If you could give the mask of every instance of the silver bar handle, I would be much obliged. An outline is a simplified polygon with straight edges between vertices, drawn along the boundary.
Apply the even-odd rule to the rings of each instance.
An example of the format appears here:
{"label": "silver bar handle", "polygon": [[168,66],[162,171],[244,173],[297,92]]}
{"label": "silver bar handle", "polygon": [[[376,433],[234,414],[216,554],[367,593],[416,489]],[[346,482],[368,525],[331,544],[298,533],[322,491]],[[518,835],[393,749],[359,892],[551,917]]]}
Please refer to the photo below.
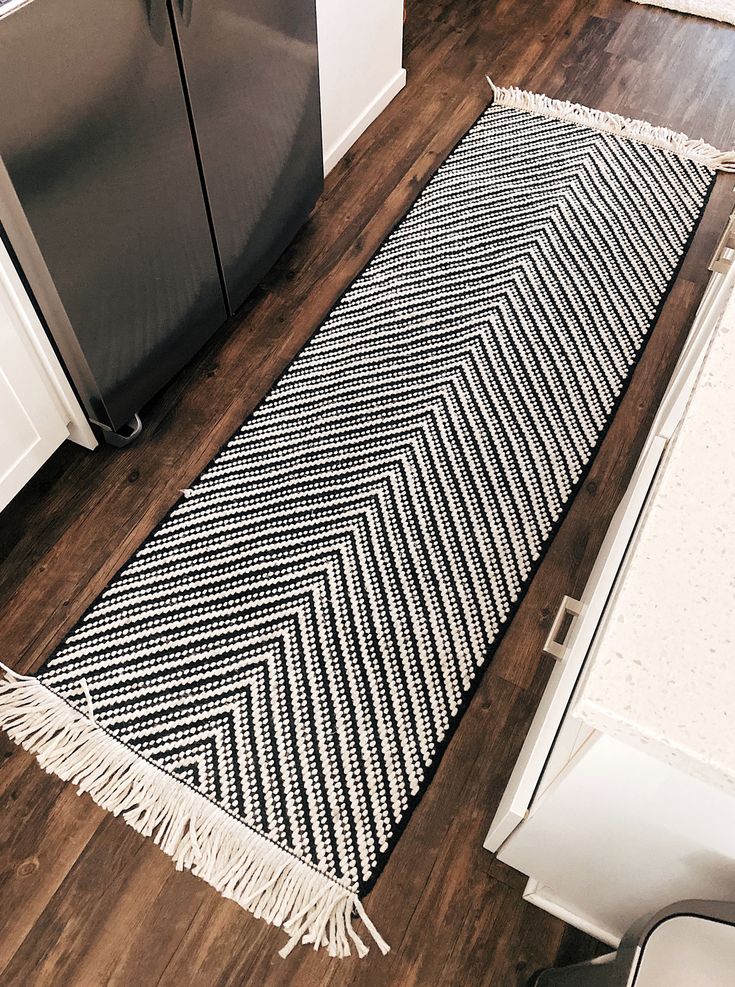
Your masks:
{"label": "silver bar handle", "polygon": [[730,217],[729,221],[719,241],[709,265],[709,269],[715,273],[725,274],[733,262],[733,258],[726,257],[724,253],[728,250],[735,250],[735,210]]}
{"label": "silver bar handle", "polygon": [[559,661],[565,661],[568,650],[567,644],[556,640],[558,634],[565,617],[570,614],[574,617],[579,616],[584,608],[584,604],[580,601],[565,595],[562,600],[542,650]]}

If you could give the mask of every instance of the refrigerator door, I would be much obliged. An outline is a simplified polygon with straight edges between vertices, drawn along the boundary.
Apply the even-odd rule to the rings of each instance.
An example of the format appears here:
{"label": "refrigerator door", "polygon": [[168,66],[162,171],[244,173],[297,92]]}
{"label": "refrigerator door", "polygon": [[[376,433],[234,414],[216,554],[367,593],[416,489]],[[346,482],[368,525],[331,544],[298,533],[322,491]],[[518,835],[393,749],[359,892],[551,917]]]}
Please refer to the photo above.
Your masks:
{"label": "refrigerator door", "polygon": [[315,0],[172,0],[179,48],[230,309],[235,311],[303,224],[323,187],[323,174],[316,35]]}
{"label": "refrigerator door", "polygon": [[[69,319],[46,318],[60,351],[71,369],[85,362],[89,372],[75,382],[91,419],[114,429],[123,425],[193,354],[227,316],[173,39],[169,11],[164,0],[33,0],[0,16],[0,154],[25,217]],[[24,243],[13,243],[16,255],[23,259]],[[33,272],[27,276],[33,292]]]}

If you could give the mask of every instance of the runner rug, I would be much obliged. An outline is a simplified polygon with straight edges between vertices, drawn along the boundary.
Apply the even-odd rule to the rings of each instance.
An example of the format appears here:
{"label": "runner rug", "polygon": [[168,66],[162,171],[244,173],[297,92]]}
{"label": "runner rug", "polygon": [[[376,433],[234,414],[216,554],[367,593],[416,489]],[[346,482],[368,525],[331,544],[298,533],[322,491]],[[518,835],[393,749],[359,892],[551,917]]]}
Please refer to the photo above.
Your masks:
{"label": "runner rug", "polygon": [[686,13],[717,20],[735,25],[735,0],[634,0],[639,3],[661,7],[671,10]]}
{"label": "runner rug", "polygon": [[735,169],[735,156],[660,128],[512,89],[494,89],[494,102],[467,133],[283,377],[86,613],[34,678],[8,672],[0,689],[0,724],[49,771],[72,782],[229,898],[289,934],[284,954],[301,941],[339,956],[367,951],[352,921],[358,916],[382,950],[388,949],[360,904],[386,862],[601,440],[697,225],[718,167]]}

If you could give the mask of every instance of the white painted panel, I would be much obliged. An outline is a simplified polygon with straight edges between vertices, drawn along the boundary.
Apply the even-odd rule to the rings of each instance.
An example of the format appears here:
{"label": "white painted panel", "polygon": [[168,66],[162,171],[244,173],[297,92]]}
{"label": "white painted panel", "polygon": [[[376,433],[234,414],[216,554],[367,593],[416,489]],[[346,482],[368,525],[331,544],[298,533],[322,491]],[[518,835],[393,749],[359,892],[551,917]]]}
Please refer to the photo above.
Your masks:
{"label": "white painted panel", "polygon": [[28,448],[38,440],[38,433],[15,392],[2,367],[0,367],[0,420],[3,424],[2,455],[6,475],[22,457]]}
{"label": "white painted panel", "polygon": [[38,366],[26,348],[18,313],[10,295],[3,290],[0,282],[0,510],[7,504],[69,434],[67,423]]}
{"label": "white painted panel", "polygon": [[576,915],[606,931],[606,940],[614,942],[637,919],[680,899],[735,900],[735,797],[612,737],[600,734],[586,743],[542,796],[535,800],[525,822],[515,829],[497,856],[552,891],[554,901],[565,910],[574,925]]}
{"label": "white painted panel", "polygon": [[354,142],[405,84],[405,72],[402,65],[403,25],[403,0],[372,0],[368,3],[359,3],[354,0],[317,0],[317,17],[319,52],[319,66],[325,173],[331,169]]}
{"label": "white painted panel", "polygon": [[[22,281],[4,244],[0,240],[0,295],[3,299],[6,312],[11,312],[10,319],[16,335],[25,348],[43,381],[43,385],[56,405],[61,416],[68,425],[69,439],[89,449],[94,449],[97,443],[86,416],[77,399],[39,319]],[[8,185],[9,181],[0,161],[0,215],[5,223],[8,217],[9,195],[14,194]]]}

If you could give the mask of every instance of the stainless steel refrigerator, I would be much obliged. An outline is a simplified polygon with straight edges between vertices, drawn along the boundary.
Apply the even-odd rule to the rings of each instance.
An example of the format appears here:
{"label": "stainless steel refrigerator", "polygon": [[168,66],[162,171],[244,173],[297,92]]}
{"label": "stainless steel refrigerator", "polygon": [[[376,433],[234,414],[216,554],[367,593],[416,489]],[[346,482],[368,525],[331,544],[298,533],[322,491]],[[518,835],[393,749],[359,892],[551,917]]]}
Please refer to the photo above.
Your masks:
{"label": "stainless steel refrigerator", "polygon": [[136,430],[136,413],[188,360],[230,313],[234,313],[304,222],[320,192],[323,179],[314,0],[32,0],[21,3],[0,4],[0,218],[3,235],[16,258],[88,414],[112,442],[120,442]]}

